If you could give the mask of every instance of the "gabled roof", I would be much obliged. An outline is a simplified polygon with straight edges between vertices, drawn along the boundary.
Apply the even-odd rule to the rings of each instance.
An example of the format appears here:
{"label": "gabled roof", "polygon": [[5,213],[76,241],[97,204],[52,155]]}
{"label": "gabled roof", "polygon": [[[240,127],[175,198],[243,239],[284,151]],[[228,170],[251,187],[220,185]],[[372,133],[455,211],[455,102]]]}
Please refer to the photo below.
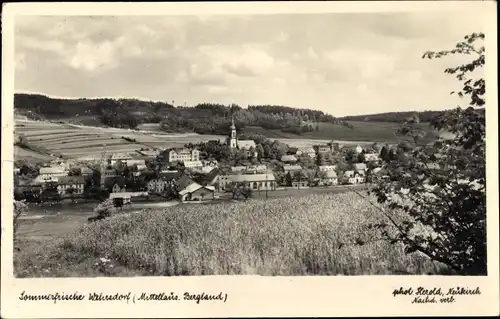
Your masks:
{"label": "gabled roof", "polygon": [[193,182],[181,190],[179,191],[179,195],[185,195],[185,194],[194,192],[200,189],[200,188],[204,188],[213,192],[215,190],[214,187],[208,186],[203,186],[197,183]]}
{"label": "gabled roof", "polygon": [[284,162],[288,162],[297,161],[297,158],[295,156],[291,155],[284,155],[281,157],[281,161]]}
{"label": "gabled roof", "polygon": [[187,175],[186,174],[182,174],[176,182],[176,186],[177,190],[181,190],[185,188],[192,183],[193,183],[193,180]]}
{"label": "gabled roof", "polygon": [[302,170],[302,167],[299,165],[287,165],[283,166],[283,168],[285,171],[289,171]]}
{"label": "gabled roof", "polygon": [[202,167],[203,165],[201,161],[184,161],[183,163],[185,167]]}
{"label": "gabled roof", "polygon": [[111,159],[115,160],[116,159],[128,159],[132,158],[129,154],[121,153],[114,153],[111,155]]}
{"label": "gabled roof", "polygon": [[58,184],[84,184],[85,182],[85,178],[82,176],[63,176],[58,178]]}
{"label": "gabled roof", "polygon": [[318,166],[319,171],[320,170],[324,170],[326,171],[328,170],[332,170],[336,169],[336,165],[322,165]]}
{"label": "gabled roof", "polygon": [[325,177],[328,178],[337,178],[337,176],[336,172],[332,170],[333,171],[326,171],[325,173]]}
{"label": "gabled roof", "polygon": [[39,171],[39,174],[61,174],[65,173],[65,171],[63,167],[59,166],[52,166],[50,167],[41,167]]}
{"label": "gabled roof", "polygon": [[205,182],[208,183],[212,182],[220,173],[220,170],[217,168],[215,168],[207,174],[204,179]]}
{"label": "gabled roof", "polygon": [[125,177],[121,176],[116,176],[112,177],[109,177],[105,178],[105,183],[104,183],[106,188],[110,188],[117,184],[121,187],[125,186]]}
{"label": "gabled roof", "polygon": [[353,165],[355,170],[362,170],[367,168],[367,165],[363,163],[356,163],[354,164]]}
{"label": "gabled roof", "polygon": [[351,177],[354,177],[354,171],[350,170],[351,171],[345,171],[343,175],[344,178],[349,177],[347,178]]}
{"label": "gabled roof", "polygon": [[234,182],[245,182],[266,181],[273,181],[275,180],[275,176],[271,173],[266,173],[268,174],[249,174],[233,175],[229,175],[230,180]]}
{"label": "gabled roof", "polygon": [[303,153],[314,153],[316,152],[314,148],[312,147],[301,147],[296,150],[299,151]]}
{"label": "gabled roof", "polygon": [[240,149],[248,149],[252,147],[255,148],[256,146],[256,145],[255,141],[251,140],[238,140],[237,144]]}
{"label": "gabled roof", "polygon": [[359,175],[365,176],[365,171],[363,170],[356,170],[356,173]]}
{"label": "gabled roof", "polygon": [[167,181],[172,181],[170,180],[178,179],[182,174],[181,172],[177,171],[173,171],[171,172],[160,172],[159,175],[159,179]]}

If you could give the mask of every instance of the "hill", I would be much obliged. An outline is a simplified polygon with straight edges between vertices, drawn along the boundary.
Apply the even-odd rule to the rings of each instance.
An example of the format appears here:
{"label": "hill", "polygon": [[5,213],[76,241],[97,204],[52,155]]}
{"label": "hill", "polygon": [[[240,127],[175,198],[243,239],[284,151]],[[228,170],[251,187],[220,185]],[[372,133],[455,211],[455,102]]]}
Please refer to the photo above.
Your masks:
{"label": "hill", "polygon": [[33,94],[15,94],[14,105],[17,114],[31,119],[64,120],[77,124],[84,122],[99,123],[106,126],[125,128],[135,128],[144,123],[160,123],[162,131],[171,132],[195,132],[203,134],[228,134],[232,116],[240,132],[246,126],[257,126],[266,129],[272,129],[299,135],[305,132],[313,131],[317,122],[349,125],[338,121],[331,115],[318,111],[271,105],[251,105],[246,110],[235,104],[229,105],[203,103],[190,107],[175,107],[170,104],[163,102],[146,101],[134,99],[112,99],[108,98],[90,99],[62,99]]}
{"label": "hill", "polygon": [[[419,117],[420,121],[424,123],[430,122],[432,118],[443,112],[441,111],[411,111],[409,112],[391,112],[372,114],[363,115],[351,116],[340,117],[339,120],[348,121],[378,122],[402,123],[411,116],[415,114]],[[484,112],[484,109],[480,109],[479,112]]]}
{"label": "hill", "polygon": [[[14,101],[16,115],[38,120],[45,120],[91,126],[104,126],[156,131],[170,133],[180,133],[193,132],[206,135],[228,135],[232,116],[239,133],[250,134],[260,134],[269,138],[290,139],[314,139],[358,141],[376,141],[392,143],[399,142],[394,134],[399,122],[398,118],[409,116],[411,112],[399,113],[395,117],[385,116],[386,121],[377,121],[373,119],[385,119],[383,114],[372,117],[367,122],[364,117],[348,117],[340,119],[320,111],[271,105],[251,105],[246,110],[235,104],[229,105],[202,103],[192,107],[175,107],[171,104],[163,102],[144,101],[135,99],[63,99],[31,94],[16,94]],[[429,134],[427,138],[433,138],[433,134]],[[429,125],[421,124],[425,129]]]}
{"label": "hill", "polygon": [[[361,275],[406,274],[439,274],[444,268],[418,253],[405,254],[403,247],[378,240],[377,231],[365,227],[367,223],[379,221],[382,217],[380,212],[353,193],[312,195],[264,200],[253,199],[243,202],[206,205],[200,204],[188,204],[136,214],[124,214],[91,224],[84,224],[76,231],[59,242],[41,243],[41,250],[23,249],[15,255],[15,272],[17,276],[88,276],[91,270],[93,276],[119,276],[150,275],[166,276],[189,275],[231,275],[244,274],[273,275]],[[98,269],[92,266],[102,258],[108,258],[109,262]],[[359,239],[367,243],[362,246],[354,245]],[[403,212],[393,218],[404,218]]]}

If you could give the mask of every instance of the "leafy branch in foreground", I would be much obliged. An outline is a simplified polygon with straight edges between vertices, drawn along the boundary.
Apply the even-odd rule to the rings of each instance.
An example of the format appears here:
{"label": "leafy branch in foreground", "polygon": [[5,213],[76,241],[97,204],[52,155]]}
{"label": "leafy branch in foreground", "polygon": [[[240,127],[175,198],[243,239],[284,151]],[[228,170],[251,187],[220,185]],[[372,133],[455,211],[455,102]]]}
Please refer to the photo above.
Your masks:
{"label": "leafy branch in foreground", "polygon": [[[443,112],[431,121],[431,126],[438,131],[450,133],[451,137],[441,137],[433,143],[404,150],[396,161],[386,162],[383,166],[383,171],[387,172],[389,178],[381,180],[371,191],[375,194],[379,204],[401,217],[401,220],[394,220],[384,209],[372,203],[376,207],[389,219],[390,223],[381,223],[367,226],[379,228],[383,237],[392,243],[403,243],[406,253],[420,252],[432,259],[445,264],[456,273],[466,275],[485,275],[487,271],[486,252],[486,189],[485,166],[485,115],[476,108],[484,106],[485,83],[482,77],[474,79],[475,72],[484,66],[484,47],[475,47],[476,42],[484,39],[484,33],[474,33],[469,35],[452,50],[424,53],[424,58],[434,59],[456,54],[469,55],[474,57],[471,62],[454,68],[447,68],[444,72],[456,76],[463,86],[461,91],[457,93],[460,97],[470,97],[469,107]],[[416,115],[406,121],[400,129],[398,133],[411,137],[416,146],[424,135],[417,127],[419,120]]]}

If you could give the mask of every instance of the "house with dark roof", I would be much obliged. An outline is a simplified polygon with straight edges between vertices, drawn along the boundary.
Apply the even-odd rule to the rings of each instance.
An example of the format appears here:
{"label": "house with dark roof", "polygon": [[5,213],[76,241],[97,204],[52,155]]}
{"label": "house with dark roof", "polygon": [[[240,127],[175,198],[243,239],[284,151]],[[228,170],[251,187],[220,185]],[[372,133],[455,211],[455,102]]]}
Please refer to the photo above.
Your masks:
{"label": "house with dark roof", "polygon": [[[64,177],[59,177],[58,182],[57,189],[59,193],[61,196],[76,195],[82,195],[84,191],[85,182],[85,178],[82,176],[62,176]],[[68,190],[72,189],[72,191],[71,192]]]}
{"label": "house with dark roof", "polygon": [[338,183],[338,177],[335,171],[333,170],[327,170],[325,171],[321,171],[319,175],[318,173],[319,181],[319,185],[326,185],[324,186],[337,185]]}
{"label": "house with dark roof", "polygon": [[182,175],[182,173],[178,171],[172,171],[168,172],[160,172],[156,178],[153,178],[148,181],[147,188],[149,192],[153,192],[160,193],[164,192],[167,188],[173,186],[178,178]]}
{"label": "house with dark roof", "polygon": [[221,172],[219,168],[215,168],[207,174],[204,179],[203,184],[204,185],[211,186],[215,186],[213,185],[218,184],[218,179]]}
{"label": "house with dark roof", "polygon": [[186,188],[188,186],[194,182],[191,178],[191,177],[186,174],[183,173],[175,182],[174,185],[176,190],[179,191]]}
{"label": "house with dark roof", "polygon": [[121,176],[115,176],[113,177],[106,177],[105,180],[104,186],[106,190],[107,190],[111,193],[121,192],[125,192],[126,190],[126,181],[125,177]]}

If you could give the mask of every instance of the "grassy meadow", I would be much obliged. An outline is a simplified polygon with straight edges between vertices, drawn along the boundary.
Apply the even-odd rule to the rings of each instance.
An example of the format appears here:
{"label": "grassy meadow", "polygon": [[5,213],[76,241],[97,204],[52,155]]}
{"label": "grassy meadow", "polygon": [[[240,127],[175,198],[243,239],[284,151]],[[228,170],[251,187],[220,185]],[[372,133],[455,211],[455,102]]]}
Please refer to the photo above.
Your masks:
{"label": "grassy meadow", "polygon": [[[16,138],[22,135],[26,138],[32,149],[18,147],[15,151],[15,159],[25,159],[33,161],[41,161],[60,156],[67,158],[80,159],[99,158],[104,144],[109,152],[116,152],[133,153],[142,148],[165,149],[171,147],[181,147],[187,143],[196,143],[216,139],[224,141],[226,137],[218,135],[202,135],[194,133],[184,134],[167,134],[159,130],[158,124],[141,124],[138,130],[134,130],[92,126],[92,127],[44,121],[29,121],[17,119],[15,129]],[[396,123],[372,122],[351,122],[355,129],[351,129],[339,124],[319,123],[320,128],[319,132],[310,132],[299,135],[282,132],[278,130],[267,130],[260,127],[246,127],[243,133],[248,134],[257,133],[286,143],[293,147],[306,147],[334,140],[342,144],[371,144],[375,142],[397,143],[398,139],[393,135],[400,125]],[[428,136],[423,142],[431,141],[434,135],[431,129],[425,123],[420,126],[428,131]]]}
{"label": "grassy meadow", "polygon": [[[146,210],[141,213],[117,215],[106,220],[92,224],[84,223],[71,233],[54,240],[29,241],[20,239],[21,251],[14,253],[15,274],[19,277],[55,277],[159,275],[164,276],[187,275],[231,275],[235,274],[282,275],[383,275],[406,274],[444,274],[447,269],[416,253],[405,255],[402,247],[379,240],[375,231],[366,227],[367,223],[378,221],[382,218],[381,213],[353,192],[340,194],[315,194],[292,198],[279,198],[268,200],[250,200],[236,203],[228,202],[210,205],[180,205],[173,208]],[[361,246],[354,244],[359,238],[367,243]],[[101,263],[100,258],[107,258]]]}

